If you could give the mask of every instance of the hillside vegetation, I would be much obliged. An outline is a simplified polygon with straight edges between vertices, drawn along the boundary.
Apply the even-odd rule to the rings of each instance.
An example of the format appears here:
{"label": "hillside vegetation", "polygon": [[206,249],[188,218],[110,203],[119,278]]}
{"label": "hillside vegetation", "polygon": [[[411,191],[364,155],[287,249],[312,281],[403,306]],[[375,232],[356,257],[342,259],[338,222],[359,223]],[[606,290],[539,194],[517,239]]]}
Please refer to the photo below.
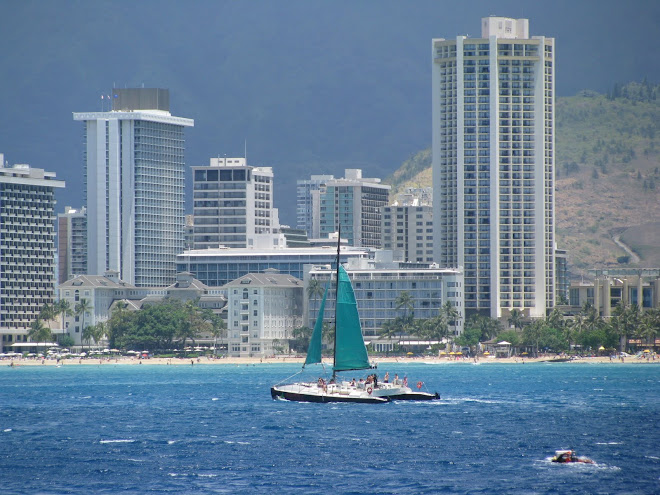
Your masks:
{"label": "hillside vegetation", "polygon": [[[575,274],[584,273],[586,269],[619,266],[660,267],[660,86],[641,82],[615,86],[613,91],[606,95],[585,90],[572,97],[558,98],[556,102],[556,221],[558,246],[568,250],[570,263]],[[404,163],[386,182],[392,185],[394,194],[407,187],[431,187],[431,152],[427,149],[417,153]],[[633,254],[625,250],[624,246],[629,247]]]}

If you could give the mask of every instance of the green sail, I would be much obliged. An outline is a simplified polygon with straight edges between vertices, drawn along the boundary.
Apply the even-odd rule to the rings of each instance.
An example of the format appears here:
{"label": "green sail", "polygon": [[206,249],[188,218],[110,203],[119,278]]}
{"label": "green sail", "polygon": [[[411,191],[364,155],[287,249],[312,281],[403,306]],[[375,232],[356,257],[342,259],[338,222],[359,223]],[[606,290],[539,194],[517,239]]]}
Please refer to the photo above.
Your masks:
{"label": "green sail", "polygon": [[356,300],[350,280],[347,273],[343,267],[339,265],[337,285],[336,314],[335,353],[334,371],[360,370],[371,368],[363,338]]}
{"label": "green sail", "polygon": [[328,289],[326,288],[319,310],[317,318],[310,341],[305,362],[303,367],[308,364],[322,363],[322,334],[323,320],[326,300]]}

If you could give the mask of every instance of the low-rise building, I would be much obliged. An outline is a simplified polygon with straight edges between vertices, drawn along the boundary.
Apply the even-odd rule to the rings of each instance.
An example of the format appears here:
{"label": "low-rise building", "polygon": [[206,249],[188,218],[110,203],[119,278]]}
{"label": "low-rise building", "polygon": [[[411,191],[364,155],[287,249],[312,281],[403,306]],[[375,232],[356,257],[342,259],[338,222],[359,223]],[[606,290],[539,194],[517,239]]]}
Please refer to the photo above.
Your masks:
{"label": "low-rise building", "polygon": [[[86,275],[76,277],[58,286],[59,299],[68,301],[72,313],[63,317],[64,328],[56,332],[68,333],[74,340],[75,345],[83,345],[82,332],[85,327],[106,321],[111,317],[113,308],[118,301],[126,302],[128,310],[137,310],[146,304],[156,304],[167,298],[184,301],[196,300],[201,309],[209,309],[225,319],[226,293],[221,287],[209,287],[185,272],[177,274],[176,282],[168,287],[139,288],[118,279],[118,272],[107,272],[104,276]],[[89,309],[83,313],[76,312],[75,309],[84,298]],[[213,338],[209,335],[202,335],[198,342],[209,343]]]}
{"label": "low-rise building", "polygon": [[596,278],[589,282],[583,281],[571,284],[569,291],[569,305],[568,312],[577,313],[586,304],[597,308],[601,316],[610,317],[614,308],[622,302],[626,304],[638,304],[642,310],[660,307],[660,268],[616,268],[618,269],[591,270],[590,273]]}
{"label": "low-rise building", "polygon": [[[213,287],[222,286],[249,273],[262,273],[267,269],[272,268],[302,280],[305,264],[328,264],[334,262],[337,251],[335,238],[334,246],[320,247],[302,247],[290,248],[282,247],[260,248],[212,248],[186,251],[177,257],[178,272],[190,272],[196,278],[206,285]],[[340,255],[342,263],[351,258],[366,258],[374,256],[374,250],[366,248],[346,247],[342,246]]]}
{"label": "low-rise building", "polygon": [[230,356],[242,357],[267,356],[288,351],[288,340],[292,338],[292,331],[303,325],[303,297],[304,289],[302,281],[298,278],[269,269],[262,273],[249,273],[225,285],[227,291],[228,303],[227,319],[228,327],[228,351]]}

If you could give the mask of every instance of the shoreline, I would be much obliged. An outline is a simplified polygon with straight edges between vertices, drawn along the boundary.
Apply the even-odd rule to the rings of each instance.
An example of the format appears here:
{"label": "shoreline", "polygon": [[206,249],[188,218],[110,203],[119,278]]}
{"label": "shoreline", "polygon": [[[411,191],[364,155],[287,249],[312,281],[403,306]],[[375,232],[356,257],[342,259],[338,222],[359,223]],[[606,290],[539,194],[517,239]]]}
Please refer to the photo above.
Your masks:
{"label": "shoreline", "polygon": [[[125,366],[141,365],[160,366],[166,365],[179,366],[252,365],[265,364],[269,365],[286,364],[303,364],[305,358],[301,357],[239,358],[235,357],[219,358],[214,359],[206,357],[196,358],[154,358],[138,359],[134,357],[123,356],[116,358],[66,358],[59,361],[52,359],[17,358],[0,360],[0,365],[11,366],[13,361],[15,367],[26,366],[47,366],[51,367],[62,366],[120,365]],[[660,359],[653,356],[642,358],[630,356],[624,358],[596,357],[582,357],[564,361],[562,357],[545,356],[536,358],[522,358],[518,357],[506,358],[461,358],[457,360],[445,357],[410,358],[406,357],[374,357],[372,361],[376,366],[398,364],[403,365],[414,364],[443,365],[470,364],[476,365],[507,364],[529,364],[553,362],[557,364],[567,363],[584,364],[617,364],[621,365],[636,364],[660,364]],[[324,359],[323,365],[332,366],[332,359]]]}

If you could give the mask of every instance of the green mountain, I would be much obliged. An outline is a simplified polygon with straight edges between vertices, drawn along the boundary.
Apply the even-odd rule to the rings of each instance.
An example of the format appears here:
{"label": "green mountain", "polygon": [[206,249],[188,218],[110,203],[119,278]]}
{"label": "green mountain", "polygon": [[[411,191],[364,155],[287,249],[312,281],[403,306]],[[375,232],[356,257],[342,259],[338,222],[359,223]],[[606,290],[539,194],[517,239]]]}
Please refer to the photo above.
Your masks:
{"label": "green mountain", "polygon": [[[660,86],[643,83],[617,84],[609,94],[601,94],[591,91],[583,91],[572,97],[558,98],[556,102],[556,184],[557,240],[559,247],[568,249],[570,262],[574,273],[584,273],[586,269],[619,266],[660,267]],[[414,154],[385,182],[391,184],[395,193],[407,187],[431,187],[431,152],[427,149]]]}

